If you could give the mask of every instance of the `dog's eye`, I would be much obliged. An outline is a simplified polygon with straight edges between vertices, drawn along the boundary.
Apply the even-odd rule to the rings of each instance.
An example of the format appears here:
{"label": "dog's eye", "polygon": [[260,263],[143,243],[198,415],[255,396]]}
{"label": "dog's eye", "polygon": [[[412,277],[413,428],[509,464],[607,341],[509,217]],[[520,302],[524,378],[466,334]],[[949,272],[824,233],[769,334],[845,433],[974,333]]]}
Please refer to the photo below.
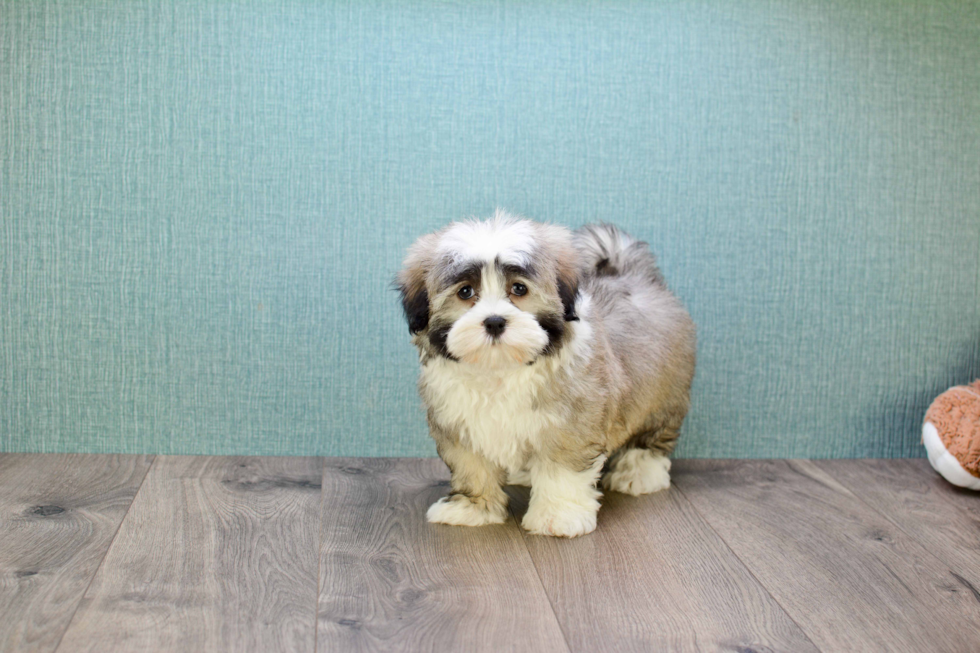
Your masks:
{"label": "dog's eye", "polygon": [[472,298],[474,294],[474,290],[471,286],[467,285],[460,289],[457,294],[460,299],[467,300]]}
{"label": "dog's eye", "polygon": [[528,288],[523,284],[518,282],[513,284],[511,291],[514,295],[518,296],[522,296],[527,294]]}

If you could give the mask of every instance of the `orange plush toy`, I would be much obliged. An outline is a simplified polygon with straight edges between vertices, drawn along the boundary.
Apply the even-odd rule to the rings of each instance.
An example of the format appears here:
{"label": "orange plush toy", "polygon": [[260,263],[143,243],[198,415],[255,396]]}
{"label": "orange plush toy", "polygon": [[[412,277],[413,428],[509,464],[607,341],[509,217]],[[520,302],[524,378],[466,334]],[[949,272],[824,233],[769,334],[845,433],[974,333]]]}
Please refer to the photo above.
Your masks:
{"label": "orange plush toy", "polygon": [[958,386],[951,388],[936,398],[926,413],[922,438],[931,464],[942,476],[955,485],[980,491],[980,379],[969,386]]}

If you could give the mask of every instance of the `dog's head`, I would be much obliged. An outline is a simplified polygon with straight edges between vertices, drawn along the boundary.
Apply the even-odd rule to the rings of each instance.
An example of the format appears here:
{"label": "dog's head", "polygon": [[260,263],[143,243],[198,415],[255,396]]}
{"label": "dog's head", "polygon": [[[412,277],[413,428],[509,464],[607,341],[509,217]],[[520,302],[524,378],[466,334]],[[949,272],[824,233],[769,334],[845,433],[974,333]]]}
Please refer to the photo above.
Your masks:
{"label": "dog's head", "polygon": [[539,356],[557,354],[566,336],[566,322],[578,320],[575,310],[578,276],[571,232],[562,227],[522,220],[498,211],[490,220],[454,223],[439,232],[423,236],[411,246],[397,281],[410,331],[421,350],[431,356],[442,356],[458,362],[495,368],[533,363]]}

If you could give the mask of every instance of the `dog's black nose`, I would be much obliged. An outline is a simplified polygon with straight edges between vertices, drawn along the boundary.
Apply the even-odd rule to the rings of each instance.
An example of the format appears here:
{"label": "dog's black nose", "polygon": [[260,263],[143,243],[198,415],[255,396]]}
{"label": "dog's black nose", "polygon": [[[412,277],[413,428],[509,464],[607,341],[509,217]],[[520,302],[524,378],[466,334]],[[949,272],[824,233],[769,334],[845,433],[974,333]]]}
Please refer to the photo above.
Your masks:
{"label": "dog's black nose", "polygon": [[490,316],[484,320],[484,325],[488,333],[493,337],[497,337],[504,331],[506,324],[506,319],[500,316]]}

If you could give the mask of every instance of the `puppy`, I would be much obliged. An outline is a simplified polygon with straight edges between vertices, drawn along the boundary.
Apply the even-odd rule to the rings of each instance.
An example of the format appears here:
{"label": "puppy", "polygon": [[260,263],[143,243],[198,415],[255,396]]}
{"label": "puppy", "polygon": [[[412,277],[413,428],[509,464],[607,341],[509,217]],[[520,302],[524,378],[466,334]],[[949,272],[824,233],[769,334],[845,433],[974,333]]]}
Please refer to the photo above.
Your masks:
{"label": "puppy", "polygon": [[670,292],[647,246],[611,225],[588,225],[574,234],[561,226],[531,222],[499,211],[490,220],[453,223],[438,232],[421,237],[410,248],[397,281],[414,346],[418,348],[421,366],[419,387],[438,452],[451,471],[451,492],[428,509],[429,522],[473,526],[505,522],[507,511],[506,483],[531,485],[530,503],[521,525],[533,534],[574,537],[594,531],[601,493],[596,486],[637,496],[669,487],[670,455],[687,411],[695,363],[695,327],[681,303]]}

